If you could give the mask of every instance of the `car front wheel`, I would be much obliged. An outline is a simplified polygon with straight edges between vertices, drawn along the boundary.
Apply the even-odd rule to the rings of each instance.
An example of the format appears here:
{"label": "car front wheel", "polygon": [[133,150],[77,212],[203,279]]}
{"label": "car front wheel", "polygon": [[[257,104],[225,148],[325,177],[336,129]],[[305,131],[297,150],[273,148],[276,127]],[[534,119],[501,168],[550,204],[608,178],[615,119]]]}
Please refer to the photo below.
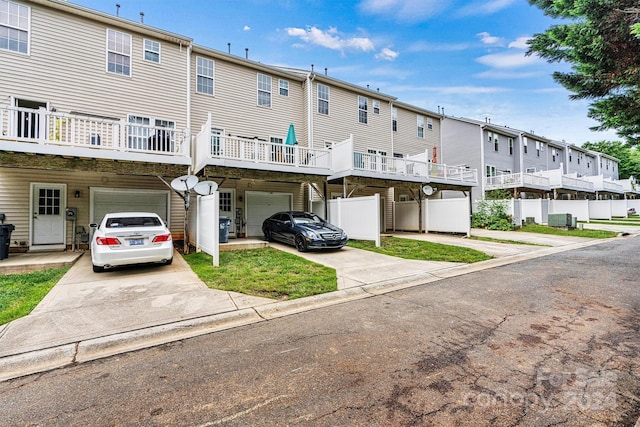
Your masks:
{"label": "car front wheel", "polygon": [[264,234],[266,241],[271,242],[273,241],[272,232],[269,230],[264,230]]}
{"label": "car front wheel", "polygon": [[295,246],[297,250],[301,252],[305,252],[307,249],[307,244],[305,238],[301,235],[297,235],[295,238]]}

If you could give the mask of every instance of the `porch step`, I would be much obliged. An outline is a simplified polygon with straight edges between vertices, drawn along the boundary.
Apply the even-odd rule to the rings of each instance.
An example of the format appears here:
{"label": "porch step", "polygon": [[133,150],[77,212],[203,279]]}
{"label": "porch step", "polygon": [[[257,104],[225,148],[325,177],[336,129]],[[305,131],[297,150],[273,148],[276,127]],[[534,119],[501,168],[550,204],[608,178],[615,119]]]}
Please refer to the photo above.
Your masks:
{"label": "porch step", "polygon": [[9,257],[0,261],[0,275],[11,274],[19,274],[48,269],[60,268],[73,265],[85,252],[61,251],[56,252],[43,252],[9,253]]}
{"label": "porch step", "polygon": [[231,251],[236,250],[255,249],[268,247],[268,242],[255,239],[230,239],[228,243],[221,243],[219,247],[219,251]]}

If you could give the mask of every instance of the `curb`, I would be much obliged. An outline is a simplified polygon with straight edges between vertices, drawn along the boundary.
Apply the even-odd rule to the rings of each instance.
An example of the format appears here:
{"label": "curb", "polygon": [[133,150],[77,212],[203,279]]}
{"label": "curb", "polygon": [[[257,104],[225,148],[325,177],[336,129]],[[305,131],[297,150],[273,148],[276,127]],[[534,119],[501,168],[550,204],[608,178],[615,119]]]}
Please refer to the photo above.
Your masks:
{"label": "curb", "polygon": [[[0,358],[0,382],[20,377],[133,351],[233,328],[253,324],[338,304],[367,298],[438,281],[449,278],[562,252],[600,244],[617,238],[602,239],[543,249],[533,252],[488,260],[473,264],[460,265],[417,275],[409,275],[399,278],[355,287],[289,301],[283,301],[230,312],[184,320],[136,330],[85,340],[53,347]],[[6,326],[0,327],[0,335]]]}

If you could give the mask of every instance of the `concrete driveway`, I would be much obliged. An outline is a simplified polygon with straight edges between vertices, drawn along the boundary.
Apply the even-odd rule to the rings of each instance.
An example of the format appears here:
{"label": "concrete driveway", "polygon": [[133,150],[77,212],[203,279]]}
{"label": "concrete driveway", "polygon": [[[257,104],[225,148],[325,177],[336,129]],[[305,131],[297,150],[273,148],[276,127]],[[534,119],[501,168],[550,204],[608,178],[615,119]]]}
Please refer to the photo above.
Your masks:
{"label": "concrete driveway", "polygon": [[0,356],[20,353],[57,346],[86,339],[111,335],[213,314],[230,312],[274,302],[270,299],[248,296],[240,293],[211,290],[201,281],[179,254],[175,254],[173,264],[168,266],[149,266],[125,268],[98,273],[93,273],[90,254],[86,252],[30,314],[0,327]]}
{"label": "concrete driveway", "polygon": [[279,250],[294,254],[316,263],[336,269],[338,284],[338,289],[346,289],[366,285],[377,285],[407,282],[423,278],[435,277],[438,271],[462,265],[461,263],[426,261],[408,260],[349,247],[344,247],[338,250],[299,252],[294,247],[271,241],[270,246]]}

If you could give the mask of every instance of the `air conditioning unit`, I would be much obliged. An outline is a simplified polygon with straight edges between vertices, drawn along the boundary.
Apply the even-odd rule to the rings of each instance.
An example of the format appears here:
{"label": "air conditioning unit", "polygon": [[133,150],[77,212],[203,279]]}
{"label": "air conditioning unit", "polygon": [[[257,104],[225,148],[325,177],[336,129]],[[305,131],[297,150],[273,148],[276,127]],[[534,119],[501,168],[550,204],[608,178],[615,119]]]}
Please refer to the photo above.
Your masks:
{"label": "air conditioning unit", "polygon": [[562,213],[560,214],[548,214],[548,226],[555,227],[573,227],[573,216],[569,213]]}

